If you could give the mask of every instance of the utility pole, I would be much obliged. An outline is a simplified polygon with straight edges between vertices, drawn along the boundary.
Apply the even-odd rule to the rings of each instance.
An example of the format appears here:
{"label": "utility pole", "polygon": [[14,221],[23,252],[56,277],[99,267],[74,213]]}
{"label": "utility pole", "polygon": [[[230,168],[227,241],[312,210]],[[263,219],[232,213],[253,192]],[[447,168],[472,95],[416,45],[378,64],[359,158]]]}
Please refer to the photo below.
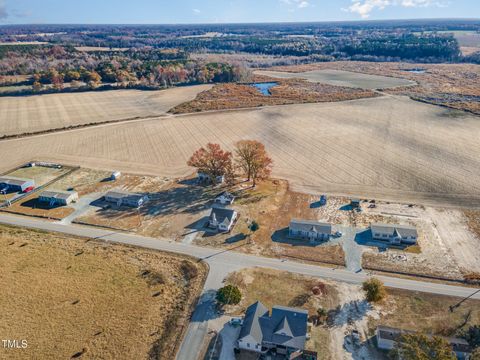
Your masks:
{"label": "utility pole", "polygon": [[480,289],[478,290],[477,290],[473,293],[460,301],[456,304],[455,305],[451,305],[449,306],[450,312],[454,312],[455,309],[461,306],[462,303],[476,295],[478,293],[480,293]]}

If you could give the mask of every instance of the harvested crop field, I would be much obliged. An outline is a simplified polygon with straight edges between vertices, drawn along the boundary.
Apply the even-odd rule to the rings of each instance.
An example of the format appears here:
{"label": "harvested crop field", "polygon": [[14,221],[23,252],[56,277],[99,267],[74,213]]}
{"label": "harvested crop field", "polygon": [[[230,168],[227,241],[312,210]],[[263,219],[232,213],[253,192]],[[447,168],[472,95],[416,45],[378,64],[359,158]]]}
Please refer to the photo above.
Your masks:
{"label": "harvested crop field", "polygon": [[344,62],[332,62],[293,66],[284,66],[272,68],[271,70],[295,73],[295,77],[299,73],[323,70],[340,70],[372,75],[389,76],[417,83],[417,86],[413,86],[385,89],[385,93],[405,95],[424,102],[445,106],[456,109],[469,111],[480,115],[480,88],[478,84],[480,80],[480,65],[470,64],[418,64],[393,62],[387,63],[342,61]]}
{"label": "harvested crop field", "polygon": [[316,70],[304,72],[297,72],[293,73],[289,72],[273,71],[255,71],[255,75],[261,75],[275,78],[288,79],[297,78],[304,79],[310,82],[321,83],[336,86],[359,88],[366,89],[379,89],[408,86],[417,84],[415,82],[399,78],[390,77],[375,75],[365,74],[348,71],[327,69],[323,70]]}
{"label": "harvested crop field", "polygon": [[90,124],[163,115],[171,108],[186,101],[194,99],[199,92],[210,89],[211,85],[199,85],[197,86],[188,86],[156,91],[126,90],[120,90],[74,93],[52,94],[16,97],[0,97],[0,136],[39,132]]}
{"label": "harvested crop field", "polygon": [[186,257],[87,240],[69,236],[2,226],[0,230],[0,273],[2,320],[0,324],[0,334],[7,339],[25,339],[28,343],[27,349],[6,349],[0,346],[0,358],[17,359],[34,358],[41,359],[64,358],[114,359],[127,358],[171,358],[188,318],[190,306],[203,285],[203,280],[207,270],[204,266]]}
{"label": "harvested crop field", "polygon": [[273,177],[288,179],[295,189],[309,192],[354,195],[364,197],[411,202],[449,205],[480,206],[480,167],[478,134],[480,130],[480,119],[473,115],[413,101],[405,97],[391,96],[334,103],[291,105],[248,110],[187,115],[102,126],[20,139],[0,141],[0,153],[10,155],[0,164],[0,170],[37,158],[99,169],[117,169],[125,172],[175,177],[186,176],[194,171],[185,164],[193,151],[209,142],[217,142],[229,150],[237,140],[251,138],[264,142],[274,161]]}

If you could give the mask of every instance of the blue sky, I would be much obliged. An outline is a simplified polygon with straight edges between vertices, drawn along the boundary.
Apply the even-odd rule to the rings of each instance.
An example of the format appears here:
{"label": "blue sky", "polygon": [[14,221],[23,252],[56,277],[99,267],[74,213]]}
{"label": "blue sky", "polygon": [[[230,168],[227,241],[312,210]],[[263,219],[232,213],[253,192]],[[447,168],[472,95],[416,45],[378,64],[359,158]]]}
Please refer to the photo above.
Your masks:
{"label": "blue sky", "polygon": [[315,21],[324,21],[374,19],[448,18],[458,17],[467,18],[480,18],[480,0],[133,0],[0,0],[0,24],[25,23],[90,23],[143,24],[245,22]]}

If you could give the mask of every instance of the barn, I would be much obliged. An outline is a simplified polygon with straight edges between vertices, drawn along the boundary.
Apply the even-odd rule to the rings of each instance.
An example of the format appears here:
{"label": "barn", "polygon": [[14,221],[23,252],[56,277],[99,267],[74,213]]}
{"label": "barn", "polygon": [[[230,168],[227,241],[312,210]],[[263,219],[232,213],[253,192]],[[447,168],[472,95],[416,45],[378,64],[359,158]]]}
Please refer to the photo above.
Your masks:
{"label": "barn", "polygon": [[0,176],[0,191],[7,193],[12,192],[29,192],[35,188],[35,181],[32,179],[20,178],[8,176]]}
{"label": "barn", "polygon": [[69,204],[78,200],[78,192],[73,191],[48,190],[50,191],[45,191],[40,194],[39,199],[40,202],[49,203],[50,207],[57,205],[58,206],[65,206]]}
{"label": "barn", "polygon": [[307,239],[312,242],[317,241],[321,241],[328,240],[332,234],[332,225],[328,223],[316,221],[308,220],[293,219],[290,223],[289,228],[289,237],[295,239]]}
{"label": "barn", "polygon": [[105,194],[104,198],[106,202],[114,203],[118,206],[124,206],[133,207],[137,208],[141,206],[149,200],[148,196],[143,194],[131,193],[123,191],[115,190],[117,191],[110,191]]}

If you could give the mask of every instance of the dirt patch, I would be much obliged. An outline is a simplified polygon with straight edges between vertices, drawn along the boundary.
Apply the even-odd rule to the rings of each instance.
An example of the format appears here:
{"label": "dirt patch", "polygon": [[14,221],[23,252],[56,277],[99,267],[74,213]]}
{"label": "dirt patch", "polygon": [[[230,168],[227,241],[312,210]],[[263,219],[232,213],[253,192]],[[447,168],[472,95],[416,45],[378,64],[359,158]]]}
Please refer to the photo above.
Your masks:
{"label": "dirt patch", "polygon": [[[0,349],[0,357],[12,359],[37,358],[67,358],[85,356],[89,358],[146,358],[150,356],[157,358],[167,358],[173,353],[188,319],[190,305],[200,291],[207,270],[204,266],[185,257],[117,245],[106,244],[81,238],[0,226],[0,282],[3,290],[0,296],[0,305],[4,312],[0,326],[0,332],[8,339],[27,339],[29,348],[22,350]],[[196,278],[186,277],[183,269],[185,262],[198,270]],[[156,275],[146,276],[146,272]]]}
{"label": "dirt patch", "polygon": [[480,301],[476,300],[466,300],[462,305],[451,312],[449,306],[457,304],[460,299],[454,297],[444,296],[418,292],[412,292],[396,289],[388,289],[388,296],[383,302],[377,305],[378,309],[383,315],[380,319],[370,319],[369,327],[371,336],[377,324],[444,336],[460,336],[462,331],[467,329],[471,326],[480,324]]}
{"label": "dirt patch", "polygon": [[195,100],[184,103],[173,108],[171,112],[176,114],[216,110],[221,110],[254,107],[273,105],[341,101],[373,97],[377,96],[374,92],[367,90],[354,89],[347,87],[334,86],[325,84],[313,83],[298,79],[273,79],[270,77],[258,75],[254,77],[254,82],[268,82],[274,80],[278,84],[270,89],[270,96],[264,96],[255,88],[246,84],[220,84],[207,91],[198,94]]}

